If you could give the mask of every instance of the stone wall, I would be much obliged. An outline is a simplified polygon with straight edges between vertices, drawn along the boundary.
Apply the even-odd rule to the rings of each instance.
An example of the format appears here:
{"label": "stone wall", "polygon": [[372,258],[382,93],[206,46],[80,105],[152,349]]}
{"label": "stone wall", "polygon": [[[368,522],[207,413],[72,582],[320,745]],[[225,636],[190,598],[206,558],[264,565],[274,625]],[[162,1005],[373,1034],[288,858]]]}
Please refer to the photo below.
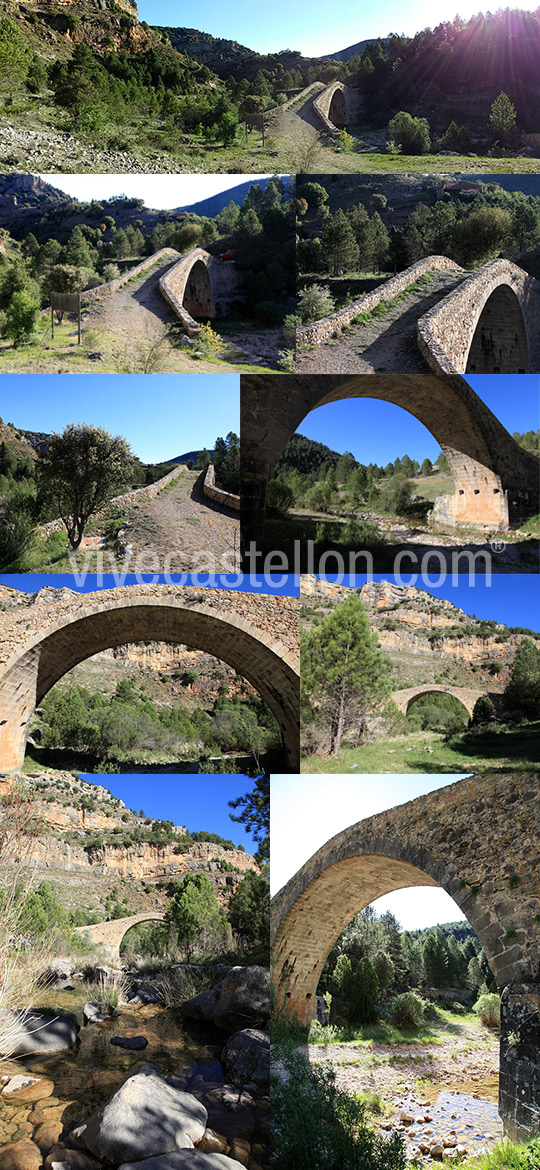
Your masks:
{"label": "stone wall", "polygon": [[133,277],[137,276],[159,264],[163,260],[170,259],[171,264],[181,255],[174,249],[166,247],[148,257],[132,268],[128,269],[117,278],[94,288],[83,292],[81,298],[83,302],[104,294],[118,292]]}
{"label": "stone wall", "polygon": [[419,261],[403,271],[383,282],[372,291],[328,317],[299,328],[296,335],[298,345],[317,345],[327,341],[338,334],[343,327],[349,325],[355,317],[364,312],[371,312],[381,301],[390,299],[402,292],[427,272],[433,270],[448,270],[465,274],[463,269],[445,256],[430,256]]}
{"label": "stone wall", "polygon": [[[392,693],[391,698],[402,713],[406,714],[414,700],[422,696],[432,694],[445,694],[455,698],[461,702],[471,717],[476,702],[479,698],[488,694],[485,688],[480,689],[476,688],[446,686],[433,683],[422,685],[417,685],[413,687],[397,690]],[[494,695],[489,695],[493,699]]]}
{"label": "stone wall", "polygon": [[[540,371],[540,282],[508,260],[494,260],[482,267],[442,300],[418,321],[417,332],[418,345],[425,359],[436,373],[509,373]],[[476,369],[472,370],[469,358],[478,325],[480,330],[476,346]],[[508,289],[507,297],[497,297],[497,291]]]}
{"label": "stone wall", "polygon": [[510,984],[504,989],[501,999],[501,1027],[499,1089],[500,1113],[503,1118],[505,1134],[512,1141],[526,1141],[540,1134],[540,984]]}
{"label": "stone wall", "polygon": [[307,99],[309,95],[324,89],[324,82],[314,82],[307,86],[286,102],[270,109],[265,112],[265,116],[291,110],[300,99]]}
{"label": "stone wall", "polygon": [[[95,517],[104,516],[111,507],[130,503],[136,501],[150,500],[156,498],[160,492],[177,478],[184,469],[184,465],[177,465],[170,473],[153,483],[112,498],[104,506],[95,513]],[[65,526],[61,517],[39,526],[39,531],[46,537],[58,531],[65,531]]]}
{"label": "stone wall", "polygon": [[199,314],[211,318],[224,316],[228,314],[236,301],[242,299],[242,279],[233,262],[221,260],[212,256],[202,248],[194,248],[180,259],[161,279],[159,283],[161,294],[179,318],[189,337],[196,337],[200,332],[200,326],[184,303],[191,273],[196,266],[200,264],[206,269],[208,276],[209,299],[204,311]]}
{"label": "stone wall", "polygon": [[204,481],[203,490],[205,495],[214,501],[225,507],[240,511],[240,496],[227,492],[216,485],[215,478],[215,469],[213,464],[209,464]]}
{"label": "stone wall", "polygon": [[341,93],[344,107],[345,105],[345,87],[343,83],[339,82],[334,82],[322,91],[313,103],[313,108],[322,124],[325,131],[334,138],[339,132],[338,126],[331,120],[330,115],[332,102],[336,93]]}

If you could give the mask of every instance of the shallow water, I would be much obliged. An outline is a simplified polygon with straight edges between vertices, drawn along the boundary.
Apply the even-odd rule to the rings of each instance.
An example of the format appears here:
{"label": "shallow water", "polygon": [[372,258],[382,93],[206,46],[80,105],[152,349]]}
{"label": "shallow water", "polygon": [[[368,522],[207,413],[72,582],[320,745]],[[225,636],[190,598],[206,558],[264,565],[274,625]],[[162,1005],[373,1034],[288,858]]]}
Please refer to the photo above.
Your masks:
{"label": "shallow water", "polygon": [[420,1142],[433,1143],[450,1135],[456,1138],[458,1144],[465,1145],[470,1153],[483,1148],[489,1149],[503,1137],[503,1128],[498,1112],[498,1101],[482,1094],[443,1090],[429,1103],[412,1096],[403,1100],[402,1109],[409,1112],[416,1119],[428,1114],[431,1120],[424,1123],[416,1123],[407,1127],[405,1133],[408,1141],[416,1145]]}

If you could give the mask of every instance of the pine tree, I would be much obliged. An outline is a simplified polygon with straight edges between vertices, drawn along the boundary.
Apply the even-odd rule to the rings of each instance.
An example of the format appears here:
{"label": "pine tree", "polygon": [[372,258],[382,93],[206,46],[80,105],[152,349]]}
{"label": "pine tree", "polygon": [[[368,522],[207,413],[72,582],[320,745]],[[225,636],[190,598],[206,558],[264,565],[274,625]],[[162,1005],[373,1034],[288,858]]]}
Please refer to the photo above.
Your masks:
{"label": "pine tree", "polygon": [[339,208],[335,215],[328,218],[321,234],[321,251],[327,267],[330,272],[334,274],[353,270],[358,263],[359,251],[354,231],[344,212]]}
{"label": "pine tree", "polygon": [[494,138],[499,140],[503,143],[508,141],[512,136],[516,128],[516,109],[506,93],[502,91],[492,103],[489,120],[493,132]]}
{"label": "pine tree", "polygon": [[375,710],[390,691],[389,677],[392,665],[379,646],[376,634],[372,633],[364,607],[358,595],[353,594],[331,614],[303,640],[302,651],[303,692],[308,701],[316,704],[330,732],[332,754],[339,754],[344,733],[354,723],[361,731],[369,713]]}

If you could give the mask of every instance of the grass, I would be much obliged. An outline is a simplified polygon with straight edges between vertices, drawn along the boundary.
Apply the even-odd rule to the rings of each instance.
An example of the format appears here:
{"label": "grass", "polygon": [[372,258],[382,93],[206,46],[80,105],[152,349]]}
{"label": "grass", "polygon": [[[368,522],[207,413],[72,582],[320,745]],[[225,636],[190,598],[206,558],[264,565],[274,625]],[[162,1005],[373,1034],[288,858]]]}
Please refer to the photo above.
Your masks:
{"label": "grass", "polygon": [[509,1140],[504,1140],[496,1145],[491,1151],[478,1157],[467,1158],[461,1165],[465,1170],[540,1170],[540,1139],[527,1144],[512,1144]]}
{"label": "grass", "polygon": [[469,739],[459,736],[445,743],[443,733],[431,731],[416,732],[406,736],[390,737],[358,747],[344,749],[336,756],[310,755],[303,760],[301,768],[302,773],[344,773],[356,771],[360,774],[411,773],[457,773],[488,769],[492,771],[511,772],[528,771],[540,762],[540,720],[521,726],[507,728],[503,731],[490,730]]}
{"label": "grass", "polygon": [[371,1049],[375,1043],[394,1045],[437,1044],[446,1040],[449,1034],[461,1034],[465,1029],[466,1025],[477,1024],[477,1017],[471,1012],[464,1015],[437,1006],[437,1018],[423,1021],[417,1028],[399,1027],[388,1021],[382,1020],[370,1025],[348,1025],[344,1026],[312,1024],[308,1042],[317,1046],[332,1044],[358,1045],[366,1049]]}

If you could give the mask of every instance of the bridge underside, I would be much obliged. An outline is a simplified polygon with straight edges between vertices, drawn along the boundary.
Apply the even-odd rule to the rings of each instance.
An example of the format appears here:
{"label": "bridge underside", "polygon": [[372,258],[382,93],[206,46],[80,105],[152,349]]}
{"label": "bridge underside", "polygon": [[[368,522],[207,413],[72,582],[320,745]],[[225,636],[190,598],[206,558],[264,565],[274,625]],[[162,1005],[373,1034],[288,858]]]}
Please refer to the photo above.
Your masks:
{"label": "bridge underside", "polygon": [[342,129],[346,127],[347,121],[346,109],[344,93],[341,89],[337,89],[334,93],[332,97],[329,109],[329,119],[338,129]]}
{"label": "bridge underside", "polygon": [[209,318],[216,318],[216,308],[213,297],[210,279],[207,267],[201,260],[197,260],[188,275],[183,299],[183,306],[194,319]]}
{"label": "bridge underside", "polygon": [[530,368],[526,331],[522,313],[518,299],[512,289],[506,285],[501,285],[491,295],[487,301],[476,327],[468,357],[466,369],[468,373],[503,374],[528,373]]}

